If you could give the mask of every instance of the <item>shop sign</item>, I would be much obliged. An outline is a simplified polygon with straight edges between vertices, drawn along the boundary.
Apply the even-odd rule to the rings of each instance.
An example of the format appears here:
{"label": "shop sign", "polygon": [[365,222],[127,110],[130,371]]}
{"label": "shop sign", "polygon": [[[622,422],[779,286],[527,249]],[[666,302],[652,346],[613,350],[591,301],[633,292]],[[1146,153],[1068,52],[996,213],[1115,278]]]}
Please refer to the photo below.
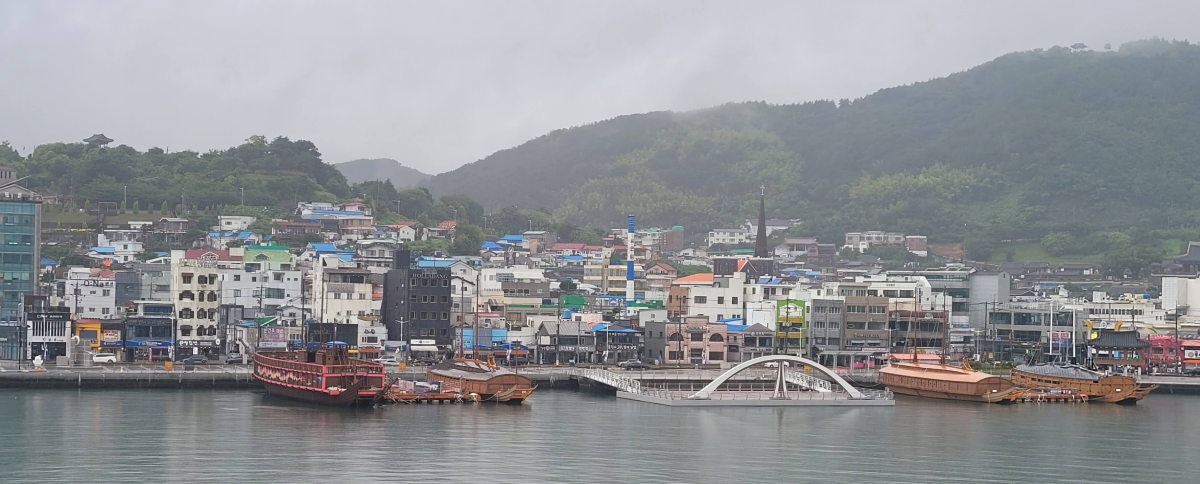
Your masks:
{"label": "shop sign", "polygon": [[120,330],[101,330],[101,341],[117,341],[122,339]]}
{"label": "shop sign", "polygon": [[182,348],[199,348],[210,347],[215,346],[215,340],[178,340],[178,346]]}
{"label": "shop sign", "polygon": [[1200,350],[1184,350],[1184,358],[1189,359],[1200,359]]}

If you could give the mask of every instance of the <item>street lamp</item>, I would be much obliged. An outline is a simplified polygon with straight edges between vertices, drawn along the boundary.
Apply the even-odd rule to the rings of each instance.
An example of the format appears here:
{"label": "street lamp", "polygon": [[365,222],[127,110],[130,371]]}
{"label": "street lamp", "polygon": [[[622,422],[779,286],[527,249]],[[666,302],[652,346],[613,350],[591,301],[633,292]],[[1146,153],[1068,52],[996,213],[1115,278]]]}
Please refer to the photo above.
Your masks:
{"label": "street lamp", "polygon": [[243,206],[244,206],[244,188],[239,188],[240,194],[240,205]]}

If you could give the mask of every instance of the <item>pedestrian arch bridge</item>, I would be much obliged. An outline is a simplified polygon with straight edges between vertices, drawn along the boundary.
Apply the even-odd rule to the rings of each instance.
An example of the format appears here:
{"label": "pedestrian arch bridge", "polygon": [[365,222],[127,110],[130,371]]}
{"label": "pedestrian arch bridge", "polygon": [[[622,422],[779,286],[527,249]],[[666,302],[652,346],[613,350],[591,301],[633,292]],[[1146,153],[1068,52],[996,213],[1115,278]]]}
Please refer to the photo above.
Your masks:
{"label": "pedestrian arch bridge", "polygon": [[789,367],[785,363],[797,363],[809,366],[831,378],[846,393],[852,398],[864,398],[864,394],[834,372],[820,364],[806,358],[790,355],[767,355],[744,362],[728,370],[688,398],[693,399],[706,399],[730,378],[751,367],[772,362],[779,362],[779,376],[777,380],[777,391],[783,390],[782,396],[786,396],[786,390],[785,383],[796,383],[803,387],[825,393],[833,391],[829,382]]}

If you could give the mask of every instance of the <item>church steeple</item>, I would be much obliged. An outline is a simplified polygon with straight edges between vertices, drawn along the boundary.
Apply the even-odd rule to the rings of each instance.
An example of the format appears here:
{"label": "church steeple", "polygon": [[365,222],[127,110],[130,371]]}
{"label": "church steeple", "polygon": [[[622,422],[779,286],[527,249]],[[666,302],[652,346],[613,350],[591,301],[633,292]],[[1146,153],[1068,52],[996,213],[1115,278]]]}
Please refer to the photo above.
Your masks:
{"label": "church steeple", "polygon": [[760,186],[760,208],[758,220],[754,257],[759,258],[770,258],[767,247],[767,234],[765,208],[765,186]]}

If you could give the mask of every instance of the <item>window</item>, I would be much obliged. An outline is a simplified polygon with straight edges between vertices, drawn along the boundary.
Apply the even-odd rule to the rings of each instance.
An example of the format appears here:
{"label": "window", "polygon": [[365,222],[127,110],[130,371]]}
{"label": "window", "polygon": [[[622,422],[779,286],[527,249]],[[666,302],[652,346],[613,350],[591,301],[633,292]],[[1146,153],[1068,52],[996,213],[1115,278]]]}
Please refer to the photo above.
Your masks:
{"label": "window", "polygon": [[860,305],[846,305],[846,313],[867,313],[867,307]]}
{"label": "window", "polygon": [[739,298],[735,296],[731,298],[731,302],[734,306],[735,305],[739,304]]}
{"label": "window", "polygon": [[[724,304],[724,297],[722,296],[718,296],[717,299],[717,304]],[[721,319],[719,316],[718,319]]]}
{"label": "window", "polygon": [[341,299],[341,297],[342,293],[334,293],[334,299]]}
{"label": "window", "polygon": [[207,298],[208,302],[216,302],[218,298],[217,295],[216,291],[213,291],[209,293]]}
{"label": "window", "polygon": [[190,319],[194,318],[195,314],[193,310],[189,308],[184,308],[179,311],[179,319]]}
{"label": "window", "polygon": [[366,294],[364,293],[359,293],[358,295],[358,299],[361,300],[365,300],[366,296]]}
{"label": "window", "polygon": [[423,310],[420,314],[420,318],[421,320],[425,320],[428,319],[428,312],[424,311]]}
{"label": "window", "polygon": [[237,274],[233,275],[233,281],[241,281],[241,276],[240,274]]}
{"label": "window", "polygon": [[447,320],[449,319],[449,315],[448,312],[442,312],[441,315],[441,319],[443,320]]}
{"label": "window", "polygon": [[106,314],[104,315],[110,314],[110,309],[112,308],[104,307],[106,308],[102,308],[102,314]]}
{"label": "window", "polygon": [[180,293],[179,298],[181,300],[195,300],[195,296],[193,292],[184,290]]}
{"label": "window", "polygon": [[423,303],[427,303],[428,301],[428,296],[426,295],[421,295],[421,302]]}
{"label": "window", "polygon": [[191,274],[186,273],[182,274],[182,282],[185,284],[191,284],[192,282],[193,275]]}
{"label": "window", "polygon": [[106,289],[105,288],[102,292],[102,296],[110,296],[111,294],[110,290]]}
{"label": "window", "polygon": [[683,358],[683,353],[679,351],[668,351],[668,359],[671,360],[682,360]]}
{"label": "window", "polygon": [[266,288],[266,297],[274,299],[281,299],[286,297],[284,288]]}
{"label": "window", "polygon": [[724,337],[720,334],[719,333],[715,333],[710,336],[709,341],[712,342],[722,342],[724,341]]}
{"label": "window", "polygon": [[705,296],[696,296],[693,298],[693,302],[697,304],[703,304],[707,303],[707,297]]}
{"label": "window", "polygon": [[414,311],[410,311],[408,316],[409,320],[417,319],[416,318],[416,312]]}
{"label": "window", "polygon": [[449,287],[449,280],[443,280],[441,286],[444,287]]}
{"label": "window", "polygon": [[179,327],[180,335],[183,336],[191,336],[192,328],[193,327],[185,325]]}
{"label": "window", "polygon": [[284,274],[280,272],[277,272],[273,273],[273,280],[276,281],[283,281],[284,275]]}
{"label": "window", "polygon": [[712,361],[723,361],[724,354],[721,352],[711,351],[713,352],[709,352],[709,360]]}
{"label": "window", "polygon": [[416,294],[410,294],[410,298],[409,299],[411,303],[416,303],[418,300],[418,295]]}
{"label": "window", "polygon": [[449,296],[443,295],[440,300],[441,303],[448,303],[449,301]]}
{"label": "window", "polygon": [[701,342],[705,341],[704,334],[699,332],[695,332],[690,334],[690,340],[694,342]]}
{"label": "window", "polygon": [[236,297],[241,297],[242,295],[241,290],[239,289],[234,289],[233,291],[233,295],[236,299]]}
{"label": "window", "polygon": [[869,313],[872,314],[885,314],[886,312],[886,306],[870,306],[869,309]]}

